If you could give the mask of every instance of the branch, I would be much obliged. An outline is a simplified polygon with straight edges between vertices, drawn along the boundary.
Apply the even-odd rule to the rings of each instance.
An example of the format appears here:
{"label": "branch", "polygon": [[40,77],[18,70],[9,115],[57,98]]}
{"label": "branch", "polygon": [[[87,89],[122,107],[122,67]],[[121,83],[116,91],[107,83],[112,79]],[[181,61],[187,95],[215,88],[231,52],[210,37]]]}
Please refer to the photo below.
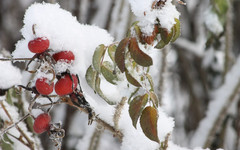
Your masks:
{"label": "branch", "polygon": [[[94,121],[95,121],[100,125],[101,125],[106,129],[113,133],[113,135],[117,137],[120,141],[122,141],[123,135],[124,134],[112,126],[110,125],[106,122],[97,116],[96,115]],[[87,113],[88,115],[88,111],[85,109],[81,107],[79,107],[73,104],[70,98],[66,97],[65,97],[61,99],[64,100],[62,101],[69,105],[73,107],[75,107],[81,111]]]}

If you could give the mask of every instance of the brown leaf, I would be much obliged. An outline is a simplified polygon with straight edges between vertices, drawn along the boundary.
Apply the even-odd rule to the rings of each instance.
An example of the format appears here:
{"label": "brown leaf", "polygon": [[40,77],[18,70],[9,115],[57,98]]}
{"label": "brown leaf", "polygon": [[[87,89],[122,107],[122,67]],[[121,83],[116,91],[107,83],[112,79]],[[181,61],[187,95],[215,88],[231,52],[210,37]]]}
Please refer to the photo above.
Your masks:
{"label": "brown leaf", "polygon": [[135,37],[130,39],[129,49],[131,56],[137,64],[138,64],[145,67],[151,66],[153,63],[152,59],[149,55],[145,54],[139,47],[136,39]]}
{"label": "brown leaf", "polygon": [[115,61],[118,67],[122,73],[125,71],[125,50],[129,42],[129,38],[126,38],[121,41],[120,42],[116,50],[115,55]]}
{"label": "brown leaf", "polygon": [[130,74],[128,70],[125,70],[125,75],[128,81],[128,82],[137,87],[141,87],[141,84]]}
{"label": "brown leaf", "polygon": [[142,114],[140,118],[140,124],[143,131],[146,136],[151,140],[155,141],[159,143],[159,141],[157,127],[158,114],[156,109],[153,107],[149,106],[145,108],[142,112]]}
{"label": "brown leaf", "polygon": [[148,101],[148,95],[147,94],[140,96],[136,96],[131,102],[129,108],[129,113],[132,120],[132,123],[135,128],[136,128],[136,125],[139,118],[144,108]]}

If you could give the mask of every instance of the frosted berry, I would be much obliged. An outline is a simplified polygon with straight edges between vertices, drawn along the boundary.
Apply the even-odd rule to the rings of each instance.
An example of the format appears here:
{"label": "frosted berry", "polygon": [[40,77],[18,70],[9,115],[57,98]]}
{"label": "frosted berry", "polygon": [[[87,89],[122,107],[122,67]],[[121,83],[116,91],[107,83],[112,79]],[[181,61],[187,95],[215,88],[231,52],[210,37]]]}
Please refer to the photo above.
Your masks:
{"label": "frosted berry", "polygon": [[28,47],[31,52],[36,53],[41,53],[47,50],[49,47],[50,42],[49,41],[46,37],[41,37],[37,38],[33,40],[32,40],[28,43]]}
{"label": "frosted berry", "polygon": [[44,78],[39,78],[37,79],[35,84],[36,88],[39,93],[40,94],[44,95],[48,95],[52,93],[54,87],[54,83],[51,83],[50,85],[50,81],[46,78],[42,77]]}
{"label": "frosted berry", "polygon": [[[76,89],[78,82],[78,80],[76,76],[74,75],[70,75],[72,76],[72,80],[69,74],[68,74],[66,75],[65,75],[61,78],[59,79],[55,85],[55,91],[59,96],[68,95],[66,94],[71,94],[73,91],[74,90]],[[72,82],[73,81],[75,82]]]}
{"label": "frosted berry", "polygon": [[33,128],[35,132],[36,133],[40,134],[48,130],[49,130],[50,125],[49,124],[51,120],[51,116],[46,113],[42,113],[44,114],[40,114],[35,120],[33,126]]}
{"label": "frosted berry", "polygon": [[75,59],[75,58],[74,54],[70,51],[63,51],[53,54],[52,58],[53,56],[53,58],[56,62],[59,61],[64,61],[68,63],[69,63]]}

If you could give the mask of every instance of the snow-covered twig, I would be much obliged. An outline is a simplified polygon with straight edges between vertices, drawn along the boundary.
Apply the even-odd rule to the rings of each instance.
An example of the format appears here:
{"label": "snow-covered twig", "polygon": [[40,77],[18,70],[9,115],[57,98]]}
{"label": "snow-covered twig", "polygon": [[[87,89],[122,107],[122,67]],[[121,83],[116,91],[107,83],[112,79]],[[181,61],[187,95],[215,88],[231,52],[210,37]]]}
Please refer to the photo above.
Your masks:
{"label": "snow-covered twig", "polygon": [[226,77],[225,82],[219,89],[215,91],[213,100],[210,103],[208,107],[208,112],[207,110],[206,116],[200,123],[198,128],[192,138],[191,145],[192,147],[197,146],[201,146],[205,145],[205,147],[209,146],[211,143],[213,139],[212,139],[218,128],[221,123],[226,115],[227,111],[229,107],[232,103],[239,92],[240,88],[240,72],[239,68],[240,62],[240,58],[239,56],[236,62],[232,68],[227,74]]}

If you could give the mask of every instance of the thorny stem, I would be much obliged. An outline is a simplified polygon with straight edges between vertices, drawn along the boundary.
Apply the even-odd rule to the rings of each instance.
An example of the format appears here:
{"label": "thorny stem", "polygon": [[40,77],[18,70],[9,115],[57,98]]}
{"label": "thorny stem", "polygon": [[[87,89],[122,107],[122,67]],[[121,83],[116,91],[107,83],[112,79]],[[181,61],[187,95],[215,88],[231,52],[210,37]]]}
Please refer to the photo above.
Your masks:
{"label": "thorny stem", "polygon": [[[2,131],[0,135],[1,135],[1,136],[5,133],[10,129],[13,127],[17,127],[15,128],[20,132],[21,136],[22,136],[26,139],[28,143],[27,146],[32,150],[34,150],[34,145],[33,140],[32,142],[29,138],[24,132],[18,125],[18,123],[19,123],[21,122],[29,116],[31,115],[29,114],[26,115],[17,122],[13,124],[7,128]],[[10,114],[9,114],[2,101],[0,103],[5,113],[6,113],[8,117],[11,121],[12,123],[13,121],[13,120]],[[22,142],[21,139],[20,142]]]}
{"label": "thorny stem", "polygon": [[122,110],[124,106],[127,99],[126,97],[123,97],[119,104],[116,106],[116,108],[113,119],[114,125],[114,127],[117,131],[118,129],[118,125],[121,113]]}
{"label": "thorny stem", "polygon": [[[96,115],[94,121],[95,121],[100,125],[101,125],[106,129],[113,133],[113,135],[117,137],[120,141],[122,141],[123,135],[124,134],[120,131],[116,129],[112,126],[107,123],[97,116]],[[64,102],[69,105],[73,107],[75,107],[81,111],[87,113],[89,112],[85,109],[77,106],[73,104],[70,98],[64,97],[66,98],[62,98],[63,102]]]}
{"label": "thorny stem", "polygon": [[239,92],[240,86],[240,80],[239,78],[238,83],[235,87],[233,92],[229,97],[227,102],[223,108],[221,110],[210,131],[204,145],[204,148],[210,147],[214,139],[214,136],[217,131],[218,130],[220,126],[219,125],[223,122],[226,115],[228,109]]}
{"label": "thorny stem", "polygon": [[162,60],[161,64],[161,68],[160,77],[158,91],[159,95],[158,93],[159,98],[158,96],[159,100],[159,106],[162,106],[162,99],[164,87],[164,72],[165,74],[167,64],[166,63],[166,59],[168,48],[168,46],[162,50],[162,57],[161,61]]}

